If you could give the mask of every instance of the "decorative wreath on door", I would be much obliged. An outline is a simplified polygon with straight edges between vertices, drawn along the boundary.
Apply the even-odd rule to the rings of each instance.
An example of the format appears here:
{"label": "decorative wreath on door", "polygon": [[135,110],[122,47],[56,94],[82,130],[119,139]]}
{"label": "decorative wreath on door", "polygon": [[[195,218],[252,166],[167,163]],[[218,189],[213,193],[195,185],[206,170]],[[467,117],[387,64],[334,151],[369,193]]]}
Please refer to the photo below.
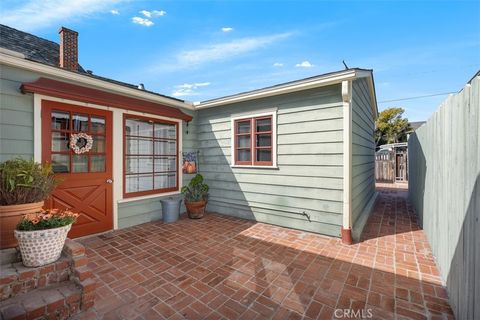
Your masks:
{"label": "decorative wreath on door", "polygon": [[70,141],[70,147],[76,155],[77,154],[82,154],[87,152],[91,150],[93,143],[93,137],[85,133],[78,133],[76,134],[71,134]]}

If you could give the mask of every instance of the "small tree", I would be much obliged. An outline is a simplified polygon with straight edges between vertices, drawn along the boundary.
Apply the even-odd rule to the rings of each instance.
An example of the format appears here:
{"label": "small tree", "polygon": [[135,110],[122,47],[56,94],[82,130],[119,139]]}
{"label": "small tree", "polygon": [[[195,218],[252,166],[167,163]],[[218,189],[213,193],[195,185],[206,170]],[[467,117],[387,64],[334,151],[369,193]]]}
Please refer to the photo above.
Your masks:
{"label": "small tree", "polygon": [[407,118],[403,118],[402,116],[405,110],[402,108],[398,108],[395,107],[386,109],[379,113],[379,115],[376,121],[376,126],[375,137],[377,146],[386,143],[390,143],[405,142],[407,139],[407,134],[410,130],[410,126]]}

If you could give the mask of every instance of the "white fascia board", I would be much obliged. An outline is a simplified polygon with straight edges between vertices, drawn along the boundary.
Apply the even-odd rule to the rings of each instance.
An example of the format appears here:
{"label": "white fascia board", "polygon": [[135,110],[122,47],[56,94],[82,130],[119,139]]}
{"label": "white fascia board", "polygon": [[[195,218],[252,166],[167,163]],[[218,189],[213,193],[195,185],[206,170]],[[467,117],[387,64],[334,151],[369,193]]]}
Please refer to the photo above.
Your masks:
{"label": "white fascia board", "polygon": [[192,104],[188,102],[182,102],[153,94],[130,88],[120,85],[89,77],[84,75],[50,66],[40,63],[24,59],[18,56],[11,55],[4,52],[0,52],[0,64],[3,64],[45,74],[67,80],[99,89],[110,90],[116,93],[121,94],[140,99],[162,104],[169,106],[195,110]]}
{"label": "white fascia board", "polygon": [[265,89],[248,93],[230,96],[209,102],[200,103],[195,106],[197,110],[245,101],[267,97],[309,89],[318,87],[327,86],[333,84],[340,83],[343,81],[356,79],[358,70],[347,70],[344,72],[321,76],[317,78],[300,81],[280,86]]}

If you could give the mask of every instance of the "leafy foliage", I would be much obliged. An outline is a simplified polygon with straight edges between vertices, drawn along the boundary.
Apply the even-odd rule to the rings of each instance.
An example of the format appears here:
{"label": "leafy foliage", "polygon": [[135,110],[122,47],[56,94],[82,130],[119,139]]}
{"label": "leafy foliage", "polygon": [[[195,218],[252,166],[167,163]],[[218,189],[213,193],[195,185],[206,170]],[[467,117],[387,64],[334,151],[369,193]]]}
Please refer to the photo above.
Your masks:
{"label": "leafy foliage", "polygon": [[22,220],[17,224],[16,229],[20,231],[32,231],[49,229],[61,227],[74,223],[79,215],[78,213],[74,213],[69,210],[50,209],[52,210],[44,210],[40,212],[31,214],[26,214]]}
{"label": "leafy foliage", "polygon": [[184,195],[186,202],[194,202],[198,201],[207,200],[208,196],[209,186],[203,182],[204,180],[202,174],[197,174],[190,182],[187,186],[182,187],[181,191]]}
{"label": "leafy foliage", "polygon": [[405,142],[407,139],[407,133],[409,133],[411,129],[407,118],[403,118],[402,116],[405,110],[402,108],[388,108],[379,113],[379,115],[376,121],[376,126],[375,137],[377,145],[381,145],[386,143],[390,143]]}
{"label": "leafy foliage", "polygon": [[58,183],[54,175],[51,165],[47,164],[43,165],[35,162],[32,160],[18,159],[8,160],[0,164],[0,205],[8,205],[32,203],[44,200],[53,192]]}

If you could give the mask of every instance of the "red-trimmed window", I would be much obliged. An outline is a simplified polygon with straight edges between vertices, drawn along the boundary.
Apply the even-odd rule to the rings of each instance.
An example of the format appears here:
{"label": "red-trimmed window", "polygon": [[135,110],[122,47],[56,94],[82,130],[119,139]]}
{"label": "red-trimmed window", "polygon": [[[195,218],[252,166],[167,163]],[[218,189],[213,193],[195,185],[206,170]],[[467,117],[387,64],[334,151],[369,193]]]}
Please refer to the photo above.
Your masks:
{"label": "red-trimmed window", "polygon": [[260,166],[273,166],[273,141],[272,137],[273,131],[272,115],[258,117],[241,119],[235,120],[234,125],[234,139],[235,165]]}
{"label": "red-trimmed window", "polygon": [[124,197],[139,196],[178,190],[178,123],[151,118],[129,115],[124,118],[124,191]]}

